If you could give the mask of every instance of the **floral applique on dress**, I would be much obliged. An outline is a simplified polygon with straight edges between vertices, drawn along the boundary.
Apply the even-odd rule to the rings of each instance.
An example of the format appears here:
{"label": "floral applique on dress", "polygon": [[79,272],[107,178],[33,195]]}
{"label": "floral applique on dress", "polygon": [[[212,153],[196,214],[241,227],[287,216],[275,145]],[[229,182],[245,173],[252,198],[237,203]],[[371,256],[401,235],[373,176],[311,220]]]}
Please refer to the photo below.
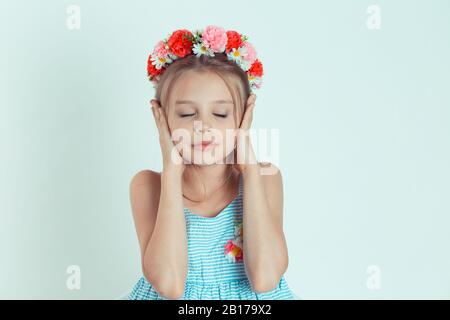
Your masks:
{"label": "floral applique on dress", "polygon": [[234,233],[235,237],[234,239],[228,240],[224,247],[225,248],[224,253],[227,259],[231,262],[239,262],[243,260],[243,224],[242,222],[235,225],[235,229]]}

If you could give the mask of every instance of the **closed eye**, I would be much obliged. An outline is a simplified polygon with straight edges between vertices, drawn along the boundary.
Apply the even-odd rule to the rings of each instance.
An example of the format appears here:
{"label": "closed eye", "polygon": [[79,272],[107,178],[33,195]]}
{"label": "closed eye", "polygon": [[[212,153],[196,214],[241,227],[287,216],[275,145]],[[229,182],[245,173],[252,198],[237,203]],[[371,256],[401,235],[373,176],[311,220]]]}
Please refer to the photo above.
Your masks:
{"label": "closed eye", "polygon": [[195,115],[193,114],[182,114],[179,116],[183,117],[187,117]]}
{"label": "closed eye", "polygon": [[[193,114],[181,114],[180,117],[189,117],[195,115],[195,113],[191,113]],[[227,114],[217,114],[215,113],[214,115],[219,117],[226,118],[227,116]]]}

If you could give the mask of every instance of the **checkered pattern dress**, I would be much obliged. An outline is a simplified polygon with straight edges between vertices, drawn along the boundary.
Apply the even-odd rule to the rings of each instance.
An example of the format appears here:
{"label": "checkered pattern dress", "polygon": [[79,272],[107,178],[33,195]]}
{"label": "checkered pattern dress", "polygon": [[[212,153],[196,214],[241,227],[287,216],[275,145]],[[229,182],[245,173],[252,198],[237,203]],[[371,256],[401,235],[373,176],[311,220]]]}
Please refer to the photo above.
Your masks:
{"label": "checkered pattern dress", "polygon": [[[244,264],[244,255],[242,250],[243,232],[242,224],[243,218],[243,187],[241,174],[239,181],[239,195],[217,215],[213,217],[204,217],[193,213],[188,209],[184,207],[188,245],[188,271],[184,294],[179,300],[227,300],[231,299],[238,300],[290,300],[299,298],[289,288],[283,275],[278,285],[271,291],[259,293],[253,291],[246,274]],[[135,300],[165,300],[145,278],[141,276],[128,295],[128,299]]]}

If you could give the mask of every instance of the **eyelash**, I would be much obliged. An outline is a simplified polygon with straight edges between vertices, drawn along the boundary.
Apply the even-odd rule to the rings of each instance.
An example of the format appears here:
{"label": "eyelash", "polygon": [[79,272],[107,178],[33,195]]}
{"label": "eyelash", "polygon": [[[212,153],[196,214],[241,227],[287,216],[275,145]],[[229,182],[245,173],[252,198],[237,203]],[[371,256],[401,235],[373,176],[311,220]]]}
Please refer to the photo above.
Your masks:
{"label": "eyelash", "polygon": [[[180,117],[187,117],[195,115],[193,114],[184,114],[180,115]],[[214,114],[215,115],[222,118],[226,118],[227,116],[228,115]]]}

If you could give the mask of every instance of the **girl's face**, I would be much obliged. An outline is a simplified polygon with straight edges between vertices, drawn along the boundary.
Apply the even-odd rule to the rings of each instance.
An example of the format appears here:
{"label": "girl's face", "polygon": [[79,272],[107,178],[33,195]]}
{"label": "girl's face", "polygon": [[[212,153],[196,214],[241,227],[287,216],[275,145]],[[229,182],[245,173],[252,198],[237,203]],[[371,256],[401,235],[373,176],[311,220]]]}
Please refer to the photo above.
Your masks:
{"label": "girl's face", "polygon": [[190,163],[201,165],[219,163],[226,163],[226,158],[234,149],[236,139],[234,135],[237,128],[234,118],[234,106],[231,94],[221,77],[211,72],[196,72],[192,71],[184,74],[178,79],[172,88],[169,109],[167,115],[169,128],[176,146],[182,157]]}

